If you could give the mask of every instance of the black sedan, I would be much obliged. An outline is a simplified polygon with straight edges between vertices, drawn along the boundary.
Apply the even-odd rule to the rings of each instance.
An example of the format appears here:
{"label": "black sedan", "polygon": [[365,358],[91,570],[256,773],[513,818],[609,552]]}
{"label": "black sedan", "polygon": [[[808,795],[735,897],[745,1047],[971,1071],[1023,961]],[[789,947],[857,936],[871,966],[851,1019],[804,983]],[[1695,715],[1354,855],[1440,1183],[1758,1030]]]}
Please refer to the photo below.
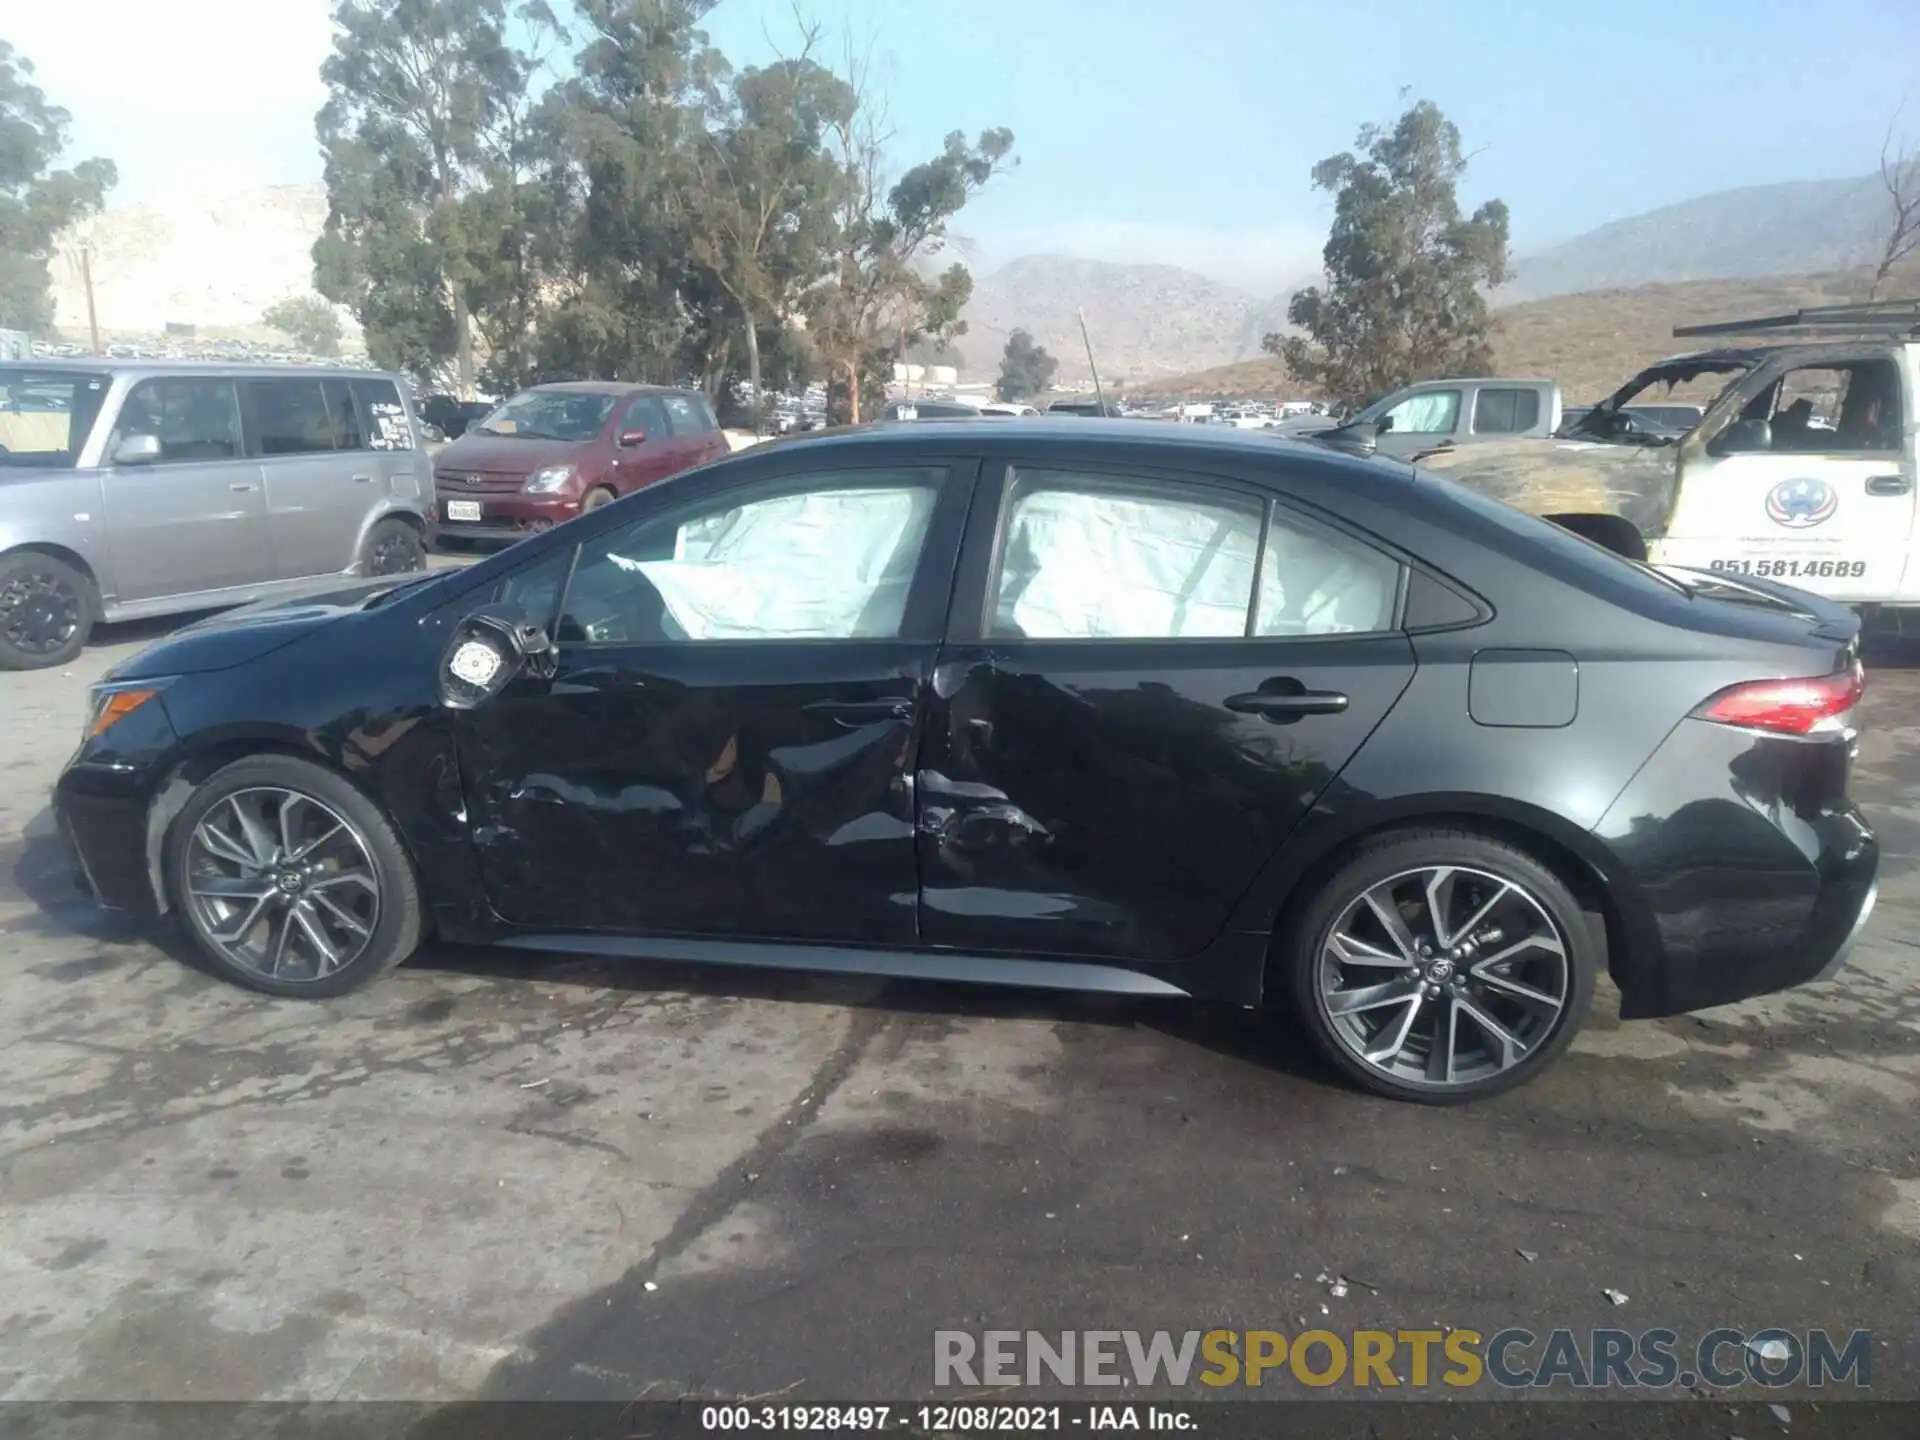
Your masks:
{"label": "black sedan", "polygon": [[773,442],[647,489],[466,569],[241,611],[181,631],[117,668],[95,691],[84,742],[57,784],[56,807],[86,883],[108,907],[179,915],[215,968],[276,996],[336,996],[397,966],[429,938],[551,950],[1291,1005],[1337,1067],[1376,1092],[1436,1103],[1519,1083],[1564,1050],[1607,971],[1630,1018],[1665,1015],[1822,979],[1837,969],[1873,904],[1878,847],[1847,794],[1862,676],[1851,612],[1766,580],[1657,572],[1414,468],[1251,433],[1044,419],[1014,427],[927,423]]}

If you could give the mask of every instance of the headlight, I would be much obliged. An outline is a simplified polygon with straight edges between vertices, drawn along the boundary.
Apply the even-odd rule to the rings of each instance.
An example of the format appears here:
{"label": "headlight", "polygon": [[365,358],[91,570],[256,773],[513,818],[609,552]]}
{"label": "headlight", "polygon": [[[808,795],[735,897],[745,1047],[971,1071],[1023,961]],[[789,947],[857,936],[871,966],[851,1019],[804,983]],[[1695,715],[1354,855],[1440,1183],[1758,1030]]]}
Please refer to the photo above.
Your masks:
{"label": "headlight", "polygon": [[523,487],[524,493],[549,494],[561,491],[575,478],[575,470],[572,464],[558,464],[537,469],[527,479]]}
{"label": "headlight", "polygon": [[121,720],[157,696],[165,682],[147,681],[134,684],[98,686],[90,690],[82,742],[96,738]]}

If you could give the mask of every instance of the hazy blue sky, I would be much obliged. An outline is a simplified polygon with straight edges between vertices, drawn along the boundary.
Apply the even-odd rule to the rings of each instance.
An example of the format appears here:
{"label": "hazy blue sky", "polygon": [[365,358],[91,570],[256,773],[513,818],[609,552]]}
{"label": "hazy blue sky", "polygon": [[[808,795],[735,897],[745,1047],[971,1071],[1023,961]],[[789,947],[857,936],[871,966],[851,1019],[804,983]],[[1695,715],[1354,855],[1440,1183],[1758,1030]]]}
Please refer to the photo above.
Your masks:
{"label": "hazy blue sky", "polygon": [[[1733,186],[1868,173],[1903,95],[1909,136],[1920,141],[1920,0],[1663,0],[1356,0],[1316,5],[1254,0],[801,0],[803,10],[829,27],[837,60],[847,38],[872,55],[890,103],[899,166],[931,154],[947,131],[1002,123],[1015,130],[1022,166],[971,205],[959,226],[983,266],[1034,250],[1179,263],[1256,288],[1276,288],[1314,263],[1330,207],[1307,179],[1314,161],[1351,143],[1360,124],[1397,113],[1402,86],[1434,100],[1458,123],[1475,157],[1462,199],[1506,198],[1520,250],[1668,202]],[[122,202],[318,178],[310,118],[322,95],[315,72],[329,42],[325,0],[101,0],[79,7],[8,0],[0,31],[39,64],[42,87],[76,114],[75,148],[119,160]],[[796,39],[793,0],[720,0],[705,26],[737,65],[763,61]]]}

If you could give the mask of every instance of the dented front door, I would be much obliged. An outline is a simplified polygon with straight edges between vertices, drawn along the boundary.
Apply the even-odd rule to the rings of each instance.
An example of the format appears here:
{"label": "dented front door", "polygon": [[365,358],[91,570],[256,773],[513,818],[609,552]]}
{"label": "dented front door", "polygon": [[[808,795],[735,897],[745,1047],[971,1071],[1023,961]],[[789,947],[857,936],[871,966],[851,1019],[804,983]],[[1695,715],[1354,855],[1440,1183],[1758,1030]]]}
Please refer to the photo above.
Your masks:
{"label": "dented front door", "polygon": [[[552,625],[560,664],[552,679],[523,678],[457,722],[470,821],[489,899],[505,920],[539,929],[903,945],[914,939],[917,891],[911,775],[926,679],[936,654],[972,474],[959,464],[806,471],[798,450],[729,472],[761,475],[742,483],[656,491],[609,509],[632,523],[589,517],[577,557],[551,552],[566,585]],[[504,596],[524,609],[552,613],[533,563],[528,584]]]}

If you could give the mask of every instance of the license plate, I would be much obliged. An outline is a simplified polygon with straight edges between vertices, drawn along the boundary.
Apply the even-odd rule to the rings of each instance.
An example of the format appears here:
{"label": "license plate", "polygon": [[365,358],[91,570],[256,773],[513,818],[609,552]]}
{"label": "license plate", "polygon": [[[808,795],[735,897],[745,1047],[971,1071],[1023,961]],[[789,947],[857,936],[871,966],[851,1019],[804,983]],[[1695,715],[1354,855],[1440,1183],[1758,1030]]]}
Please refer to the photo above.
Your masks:
{"label": "license plate", "polygon": [[445,517],[450,521],[479,522],[482,517],[481,504],[476,501],[456,500],[445,502]]}

